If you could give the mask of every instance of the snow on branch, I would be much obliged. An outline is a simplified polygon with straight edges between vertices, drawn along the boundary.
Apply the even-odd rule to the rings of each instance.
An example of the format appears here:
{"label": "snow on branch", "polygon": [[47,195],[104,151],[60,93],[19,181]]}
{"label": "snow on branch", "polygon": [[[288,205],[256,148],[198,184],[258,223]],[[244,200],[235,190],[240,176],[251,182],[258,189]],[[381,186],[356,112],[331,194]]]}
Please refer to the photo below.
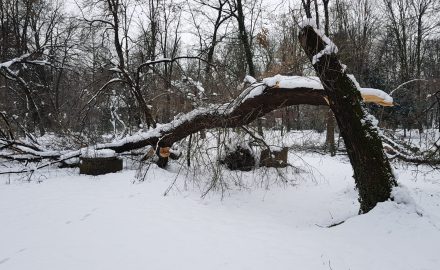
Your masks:
{"label": "snow on branch", "polygon": [[[253,84],[253,88],[249,87],[250,91],[245,94],[247,95],[243,97],[243,101],[249,98],[253,98],[257,96],[262,94],[264,89],[268,87],[280,88],[293,90],[297,88],[309,88],[319,90],[325,90],[319,78],[315,76],[290,76],[276,75],[272,77],[264,78],[260,83],[255,80]],[[371,88],[362,88],[356,80],[352,74],[347,74],[361,93],[364,102],[369,103],[373,103],[384,106],[393,106],[393,98],[388,94],[382,90]],[[246,77],[245,80],[253,81]]]}
{"label": "snow on branch", "polygon": [[171,63],[175,62],[179,60],[186,59],[193,59],[201,61],[207,63],[207,64],[212,65],[213,64],[209,63],[204,59],[200,57],[196,56],[179,56],[181,57],[167,58],[161,58],[153,60],[149,60],[139,65],[137,69],[137,76],[139,77],[140,74],[143,68],[151,66],[156,64],[163,63]]}
{"label": "snow on branch", "polygon": [[10,72],[15,73],[10,68],[15,64],[23,64],[42,65],[49,65],[51,64],[47,61],[43,60],[32,60],[28,59],[33,57],[32,56],[36,55],[41,52],[39,51],[34,51],[36,52],[28,53],[24,54],[20,56],[7,61],[2,63],[0,63],[0,69],[7,69],[10,74]]}
{"label": "snow on branch", "polygon": [[257,80],[253,77],[249,75],[246,75],[243,81],[245,83],[247,83],[252,84],[257,82]]}
{"label": "snow on branch", "polygon": [[21,56],[10,60],[2,63],[0,63],[0,68],[8,68],[14,64],[23,62],[23,61],[29,57],[30,57],[31,54],[27,53],[28,54],[24,54]]}
{"label": "snow on branch", "polygon": [[402,87],[410,83],[417,81],[429,81],[425,79],[412,79],[414,80],[407,81],[401,84],[390,92],[391,97],[394,93],[396,91]]}
{"label": "snow on branch", "polygon": [[290,89],[301,88],[311,88],[321,90],[325,90],[321,83],[319,77],[311,76],[292,76],[274,75],[276,76],[266,78],[261,81],[269,87],[284,88]]}
{"label": "snow on branch", "polygon": [[370,88],[361,88],[360,90],[362,96],[364,100],[364,102],[368,102],[377,104],[383,106],[394,106],[393,99],[390,95],[383,91],[378,89]]}

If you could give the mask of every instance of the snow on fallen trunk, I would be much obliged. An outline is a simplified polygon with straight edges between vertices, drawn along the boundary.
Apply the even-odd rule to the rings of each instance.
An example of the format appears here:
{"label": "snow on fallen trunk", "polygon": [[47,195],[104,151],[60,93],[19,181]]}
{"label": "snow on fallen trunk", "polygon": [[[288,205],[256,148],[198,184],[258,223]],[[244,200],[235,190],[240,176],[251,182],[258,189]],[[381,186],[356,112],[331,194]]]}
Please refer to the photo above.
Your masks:
{"label": "snow on fallen trunk", "polygon": [[[293,90],[297,88],[305,87],[320,90],[324,90],[324,88],[320,81],[319,77],[313,76],[291,76],[275,75],[275,76],[262,79],[263,86],[259,85],[256,85],[254,89],[247,94],[243,99],[244,100],[255,97],[262,94],[265,88],[264,86],[271,87],[289,89]],[[348,74],[349,78],[352,80],[356,87],[360,92],[365,103],[373,103],[384,106],[394,106],[393,98],[388,94],[382,90],[371,88],[362,88],[355,78],[352,74]]]}
{"label": "snow on fallen trunk", "polygon": [[392,106],[394,105],[393,100],[393,98],[388,94],[381,90],[372,88],[362,88],[360,89],[362,97],[363,97],[364,101],[365,102],[369,102],[378,104],[384,106]]}
{"label": "snow on fallen trunk", "polygon": [[[51,151],[53,152],[39,151],[35,152],[28,149],[21,149],[23,153],[31,154],[45,158],[67,163],[67,160],[76,159],[86,152],[91,148],[95,150],[109,149],[118,153],[125,152],[151,145],[155,146],[159,143],[163,145],[169,146],[191,134],[203,129],[207,129],[219,127],[235,127],[245,125],[269,112],[282,107],[301,104],[318,105],[327,105],[322,85],[318,77],[292,76],[287,76],[277,75],[275,76],[266,78],[259,82],[256,81],[243,91],[236,99],[229,103],[221,104],[212,104],[208,106],[196,109],[186,114],[180,114],[175,117],[173,121],[165,124],[159,124],[156,128],[145,131],[108,143],[85,147],[81,149],[68,151]],[[98,152],[91,155],[100,155]],[[251,77],[247,81],[253,81]],[[384,92],[379,95],[387,95]]]}
{"label": "snow on fallen trunk", "polygon": [[89,148],[87,149],[82,149],[81,153],[81,157],[86,158],[111,158],[116,156],[116,152],[114,150],[108,149],[102,149],[98,150],[98,149]]}
{"label": "snow on fallen trunk", "polygon": [[[67,163],[66,160],[75,159],[88,152],[90,148],[96,150],[109,149],[119,153],[150,146],[169,147],[174,143],[192,134],[204,129],[209,129],[221,127],[226,128],[239,127],[247,124],[273,110],[287,106],[303,104],[316,105],[326,105],[323,91],[319,89],[310,88],[310,84],[298,83],[296,90],[270,87],[264,83],[255,83],[244,90],[242,94],[230,103],[220,104],[212,104],[208,106],[195,109],[189,113],[177,115],[171,122],[164,124],[158,124],[157,127],[108,143],[102,143],[76,150],[55,152],[50,155],[43,155],[39,153],[35,153],[42,157],[55,160],[41,166],[45,166],[58,162]],[[306,79],[303,81],[307,82],[310,80]]]}
{"label": "snow on fallen trunk", "polygon": [[274,76],[263,79],[262,81],[266,86],[270,87],[274,87],[291,89],[303,87],[322,90],[324,89],[321,83],[319,78],[315,76],[284,76],[279,74]]}
{"label": "snow on fallen trunk", "polygon": [[[262,99],[267,103],[271,102],[262,96],[269,94],[268,91],[279,94],[281,90],[292,90],[292,93],[285,93],[281,94],[286,99],[279,103],[285,106],[291,104],[301,104],[290,98],[296,95],[295,91],[298,91],[298,95],[303,94],[304,90],[308,91],[321,91],[324,89],[318,77],[310,76],[289,76],[277,75],[275,76],[266,78],[259,82],[256,81],[242,92],[237,99],[232,102],[219,105],[212,105],[205,107],[196,109],[186,114],[176,116],[170,123],[164,124],[158,124],[157,128],[143,132],[109,143],[96,145],[96,149],[118,149],[115,151],[120,152],[120,148],[128,144],[136,144],[142,141],[150,141],[148,144],[162,140],[178,128],[198,119],[212,117],[218,121],[223,119],[227,126],[236,126],[235,122],[241,123],[241,121],[227,119],[230,117],[238,117],[235,115],[239,110],[241,113],[243,107],[247,107],[246,102],[253,105],[255,103],[263,105],[265,104],[251,99]],[[375,91],[382,96],[388,96],[385,92],[379,90]],[[216,125],[204,123],[206,129]],[[254,117],[246,114],[249,118],[247,122]],[[246,108],[253,112],[255,108]],[[78,153],[71,153],[74,157]],[[229,122],[234,122],[234,124],[228,123]],[[316,103],[322,105],[324,103]],[[302,103],[307,105],[307,102]],[[63,157],[66,158],[68,154]],[[291,100],[288,102],[285,100]]]}
{"label": "snow on fallen trunk", "polygon": [[392,106],[394,105],[393,100],[393,98],[388,94],[382,90],[377,89],[373,88],[364,88],[360,86],[359,82],[358,82],[353,74],[347,74],[347,75],[354,84],[358,90],[360,92],[364,102],[369,103],[373,103],[384,106]]}

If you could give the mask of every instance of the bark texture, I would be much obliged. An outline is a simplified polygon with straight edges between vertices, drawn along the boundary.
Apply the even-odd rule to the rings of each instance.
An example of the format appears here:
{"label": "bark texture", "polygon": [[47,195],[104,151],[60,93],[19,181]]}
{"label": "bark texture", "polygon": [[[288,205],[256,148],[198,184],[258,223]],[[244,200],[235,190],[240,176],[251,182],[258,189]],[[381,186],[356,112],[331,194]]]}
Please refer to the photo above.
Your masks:
{"label": "bark texture", "polygon": [[[348,154],[354,171],[354,177],[359,194],[360,208],[360,213],[365,213],[369,211],[379,202],[387,201],[390,198],[392,187],[397,185],[396,181],[389,162],[383,150],[382,143],[377,128],[373,123],[372,116],[368,114],[364,108],[361,96],[355,84],[347,75],[336,54],[326,52],[314,63],[314,67],[323,85],[329,100],[329,105],[334,113],[347,149]],[[321,52],[325,52],[324,48],[328,45],[312,26],[305,26],[300,32],[299,37],[301,45],[309,58],[313,63],[313,57]]]}
{"label": "bark texture", "polygon": [[329,152],[331,156],[335,156],[336,155],[336,151],[335,138],[334,139],[336,125],[333,113],[331,109],[328,109],[326,117],[327,117],[326,122],[326,136],[325,149]]}

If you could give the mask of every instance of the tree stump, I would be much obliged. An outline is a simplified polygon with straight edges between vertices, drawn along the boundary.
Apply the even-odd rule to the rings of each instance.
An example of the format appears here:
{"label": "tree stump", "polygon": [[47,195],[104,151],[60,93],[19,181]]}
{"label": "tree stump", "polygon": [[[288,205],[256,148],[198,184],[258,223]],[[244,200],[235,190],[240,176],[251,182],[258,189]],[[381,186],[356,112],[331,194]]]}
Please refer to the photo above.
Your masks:
{"label": "tree stump", "polygon": [[255,158],[251,151],[247,148],[244,148],[240,146],[238,146],[235,150],[227,152],[225,156],[221,161],[221,163],[226,165],[230,170],[234,170],[249,171],[255,168]]}
{"label": "tree stump", "polygon": [[104,174],[117,172],[122,170],[123,166],[123,161],[117,157],[94,158],[80,157],[80,174],[93,175],[95,176]]}
{"label": "tree stump", "polygon": [[98,150],[94,151],[90,151],[83,153],[80,159],[80,174],[93,175],[95,176],[104,174],[117,172],[123,170],[123,161],[115,155],[115,152],[110,150],[102,151],[104,150]]}
{"label": "tree stump", "polygon": [[282,147],[284,148],[270,149],[272,150],[266,149],[265,149],[261,152],[260,159],[260,166],[269,167],[281,168],[287,166],[288,148],[286,147]]}

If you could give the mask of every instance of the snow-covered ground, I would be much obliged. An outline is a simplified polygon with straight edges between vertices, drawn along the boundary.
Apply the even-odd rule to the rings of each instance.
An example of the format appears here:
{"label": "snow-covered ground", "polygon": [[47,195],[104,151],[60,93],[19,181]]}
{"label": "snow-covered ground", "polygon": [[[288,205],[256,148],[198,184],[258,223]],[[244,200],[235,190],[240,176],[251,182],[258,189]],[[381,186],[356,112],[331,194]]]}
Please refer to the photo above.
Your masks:
{"label": "snow-covered ground", "polygon": [[404,134],[403,130],[396,130],[396,137],[405,142],[413,147],[417,147],[422,151],[435,151],[434,143],[440,146],[440,131],[437,129],[425,129],[422,134],[416,129],[414,129],[407,131],[406,137],[403,136]]}
{"label": "snow-covered ground", "polygon": [[[307,173],[295,175],[292,170],[286,172],[290,184],[250,185],[245,188],[231,187],[223,196],[217,191],[212,192],[202,199],[198,185],[174,165],[168,171],[152,166],[143,182],[134,181],[136,172],[132,170],[95,177],[79,175],[77,170],[61,170],[49,169],[39,172],[38,181],[27,182],[11,180],[5,175],[0,176],[0,269],[16,270],[87,269],[269,269],[362,269],[389,270],[440,269],[440,173],[428,168],[394,165],[400,180],[409,190],[416,204],[400,204],[389,201],[380,204],[368,214],[357,216],[358,204],[350,165],[346,157],[340,156],[334,158],[316,154],[299,153],[300,157],[310,165]],[[243,173],[244,179],[260,179],[262,174],[275,175],[274,171],[258,171]],[[162,195],[177,177],[177,181],[166,197]],[[301,167],[300,159],[292,155],[291,162]],[[346,221],[338,226],[327,226]]]}

